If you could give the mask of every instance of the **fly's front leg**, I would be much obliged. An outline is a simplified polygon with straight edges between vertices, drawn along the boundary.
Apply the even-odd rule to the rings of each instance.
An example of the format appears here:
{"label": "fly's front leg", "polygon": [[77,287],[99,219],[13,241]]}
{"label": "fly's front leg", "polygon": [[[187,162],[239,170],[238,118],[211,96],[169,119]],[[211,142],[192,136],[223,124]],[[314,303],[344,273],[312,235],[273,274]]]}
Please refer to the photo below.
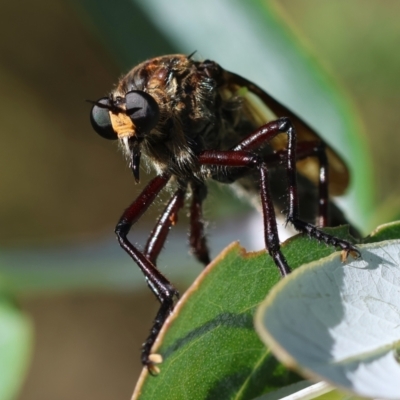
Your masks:
{"label": "fly's front leg", "polygon": [[258,168],[260,172],[260,180],[262,207],[264,224],[264,236],[266,248],[277,266],[282,276],[285,276],[290,273],[290,268],[285,258],[280,249],[280,243],[278,233],[274,208],[269,190],[268,173],[267,166],[260,157],[252,153],[244,151],[205,151],[198,157],[201,164],[236,168],[241,167]]}
{"label": "fly's front leg", "polygon": [[[116,227],[115,231],[120,245],[131,257],[143,272],[149,286],[161,304],[149,336],[143,345],[142,350],[142,363],[148,367],[150,373],[157,373],[157,368],[153,365],[157,362],[150,360],[150,350],[165,320],[172,311],[174,304],[174,299],[179,296],[177,291],[168,280],[156,267],[152,261],[156,259],[159,252],[166,237],[166,233],[169,223],[157,223],[156,228],[153,232],[157,231],[157,227],[160,227],[158,234],[153,242],[149,239],[145,254],[136,248],[127,238],[132,225],[138,220],[149,207],[159,193],[166,185],[170,179],[170,175],[164,174],[153,179],[146,187],[136,200],[125,210]],[[180,207],[180,201],[184,195],[178,190],[164,212],[163,216],[168,222],[168,216],[174,215]]]}

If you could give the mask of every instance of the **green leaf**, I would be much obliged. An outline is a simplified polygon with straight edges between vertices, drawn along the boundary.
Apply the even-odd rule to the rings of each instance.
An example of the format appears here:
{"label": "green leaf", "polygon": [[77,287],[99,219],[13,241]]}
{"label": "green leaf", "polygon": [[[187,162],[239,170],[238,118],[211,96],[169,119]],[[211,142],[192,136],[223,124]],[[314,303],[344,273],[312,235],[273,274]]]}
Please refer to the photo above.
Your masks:
{"label": "green leaf", "polygon": [[[247,253],[237,244],[232,244],[207,267],[179,302],[173,314],[166,323],[152,352],[161,354],[163,361],[159,366],[161,373],[156,377],[151,377],[144,371],[135,393],[141,393],[138,398],[187,399],[224,398],[251,399],[262,394],[289,384],[297,380],[297,376],[287,371],[271,354],[269,350],[262,345],[253,328],[253,316],[256,308],[268,292],[280,279],[278,270],[272,260],[264,251],[256,253]],[[332,253],[334,249],[303,236],[298,236],[287,241],[283,249],[290,265],[294,268],[305,263]],[[347,236],[347,228],[331,229],[336,235]]]}
{"label": "green leaf", "polygon": [[367,238],[363,240],[363,243],[374,243],[386,240],[396,239],[400,238],[400,221],[396,221],[390,223],[384,224],[377,227]]}
{"label": "green leaf", "polygon": [[30,359],[32,340],[32,327],[30,321],[19,309],[12,300],[5,289],[4,281],[0,281],[0,399],[5,400],[14,399],[23,381],[28,363]]}
{"label": "green leaf", "polygon": [[[366,397],[392,399],[398,399],[400,391],[400,367],[399,363],[400,337],[399,311],[400,306],[400,239],[359,246],[362,258],[342,263],[337,253],[312,263],[305,265],[275,286],[257,312],[256,327],[263,341],[286,366],[294,368],[310,379],[327,381],[344,390]],[[398,224],[392,224],[393,236],[398,230]],[[386,227],[380,231],[388,233],[390,228]]]}

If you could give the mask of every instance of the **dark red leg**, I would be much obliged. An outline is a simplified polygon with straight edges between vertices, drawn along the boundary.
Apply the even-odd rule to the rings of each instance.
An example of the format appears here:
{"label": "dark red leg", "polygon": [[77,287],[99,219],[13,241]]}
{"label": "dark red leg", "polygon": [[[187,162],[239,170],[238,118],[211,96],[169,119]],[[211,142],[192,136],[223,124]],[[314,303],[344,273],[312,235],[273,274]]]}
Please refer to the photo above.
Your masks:
{"label": "dark red leg", "polygon": [[[257,148],[277,135],[284,132],[288,135],[288,144],[286,152],[286,156],[289,197],[289,209],[287,221],[292,223],[296,230],[300,232],[305,233],[318,240],[342,249],[347,253],[359,254],[359,251],[350,243],[323,232],[313,225],[299,219],[299,211],[296,178],[296,167],[295,163],[298,158],[296,155],[296,134],[294,126],[288,118],[280,118],[280,119],[265,125],[255,132],[250,135],[239,144],[232,149],[235,150],[251,150]],[[320,160],[320,172],[319,183],[320,195],[319,212],[323,224],[326,223],[326,218],[328,199],[327,162],[324,146],[313,150],[302,144],[303,148],[301,156],[305,158],[307,154],[316,153]]]}
{"label": "dark red leg", "polygon": [[165,209],[151,233],[145,247],[144,254],[147,259],[155,265],[158,257],[166,240],[168,234],[172,226],[176,224],[178,220],[178,213],[184,204],[185,189],[180,188],[175,193],[167,205]]}
{"label": "dark red leg", "polygon": [[[288,142],[285,156],[288,185],[289,209],[287,217],[287,221],[292,223],[297,230],[326,243],[342,249],[347,253],[359,254],[359,251],[350,243],[323,232],[313,225],[299,219],[299,212],[296,177],[296,133],[294,127],[288,118],[283,118],[269,123],[250,135],[231,150],[227,151],[205,151],[199,156],[200,163],[217,166],[234,167],[257,167],[260,169],[261,191],[265,228],[265,240],[267,249],[271,252],[275,262],[283,275],[287,274],[291,270],[280,251],[279,239],[275,233],[276,229],[276,222],[271,222],[275,217],[269,194],[267,168],[266,163],[251,151],[258,148],[280,133],[286,133],[288,137]],[[326,177],[322,176],[322,186],[326,185]],[[271,229],[268,225],[273,224]]]}
{"label": "dark red leg", "polygon": [[280,250],[280,242],[277,227],[275,212],[270,191],[268,177],[268,171],[266,163],[262,163],[260,166],[260,185],[263,216],[266,248],[279,269],[282,276],[286,276],[290,272],[290,268],[285,258]]}
{"label": "dark red leg", "polygon": [[[282,118],[277,122],[280,122],[279,128],[281,132],[286,132],[288,136],[287,161],[287,169],[289,196],[289,211],[287,217],[287,221],[291,223],[299,232],[306,233],[311,237],[343,250],[346,254],[351,253],[355,255],[360,255],[360,254],[356,247],[347,241],[337,238],[318,229],[316,226],[299,219],[299,210],[297,198],[296,169],[295,163],[296,159],[295,151],[296,147],[296,135],[294,126],[288,118]],[[322,168],[323,172],[320,175],[320,183],[322,174],[322,183],[319,184],[327,191],[326,169]],[[325,154],[325,151],[320,151],[321,154]],[[322,204],[322,210],[326,205]],[[325,159],[325,167],[327,163]],[[324,199],[323,197],[322,202],[323,203]]]}
{"label": "dark red leg", "polygon": [[279,269],[282,276],[286,276],[291,271],[285,258],[280,250],[280,244],[276,222],[276,217],[269,190],[268,173],[267,167],[260,157],[249,152],[241,151],[205,151],[200,155],[199,159],[202,164],[207,164],[234,167],[258,167],[260,171],[260,182],[262,206],[264,223],[264,235],[266,248]]}
{"label": "dark red leg", "polygon": [[[152,362],[149,358],[150,350],[165,320],[173,309],[174,301],[179,295],[177,291],[171,284],[149,259],[146,255],[141,252],[127,239],[127,235],[131,227],[143,214],[154,200],[159,193],[166,185],[170,179],[170,175],[161,175],[153,179],[146,187],[136,200],[125,210],[116,227],[115,232],[121,247],[127,252],[143,272],[149,286],[161,304],[149,336],[143,345],[142,350],[142,363],[148,367],[152,374],[155,370]],[[154,250],[158,245],[153,245]]]}
{"label": "dark red leg", "polygon": [[[320,165],[319,176],[319,203],[317,225],[323,227],[328,225],[328,183],[328,162],[325,149],[325,144],[322,142],[301,142],[296,146],[296,135],[294,127],[288,118],[283,118],[265,125],[254,132],[231,150],[246,150],[248,151],[255,150],[270,140],[278,134],[284,132],[288,133],[288,148],[285,150],[271,156],[283,156],[287,160],[287,164],[289,185],[289,197],[291,197],[290,190],[290,181],[295,180],[295,161],[312,156],[316,156],[319,160]],[[294,211],[299,208],[297,204]],[[280,123],[280,127],[274,125]],[[294,174],[290,171],[294,170]]]}
{"label": "dark red leg", "polygon": [[328,161],[325,146],[325,144],[321,142],[315,149],[317,155],[319,160],[319,202],[318,213],[317,226],[324,227],[329,225],[329,199],[328,188],[329,184],[328,177]]}
{"label": "dark red leg", "polygon": [[199,261],[205,265],[208,265],[210,262],[209,250],[208,250],[205,236],[204,231],[204,224],[202,216],[202,203],[205,198],[207,193],[207,189],[205,185],[196,184],[192,184],[192,201],[190,211],[190,237],[189,241],[192,252]]}
{"label": "dark red leg", "polygon": [[[329,200],[328,189],[329,185],[328,176],[328,161],[324,143],[320,141],[311,141],[307,142],[303,142],[297,143],[296,152],[296,160],[298,161],[310,157],[317,157],[319,162],[319,182],[318,187],[319,191],[318,202],[318,215],[316,221],[316,225],[319,227],[324,227],[329,226]],[[269,167],[275,166],[282,164],[286,161],[286,150],[281,150],[265,157],[264,160]]]}
{"label": "dark red leg", "polygon": [[318,188],[319,192],[318,201],[318,214],[316,224],[319,227],[329,226],[329,198],[328,189],[329,185],[328,176],[328,161],[326,153],[325,144],[319,141],[317,142],[304,142],[298,143],[296,151],[296,159],[299,160],[309,157],[317,157],[319,162],[319,181]]}

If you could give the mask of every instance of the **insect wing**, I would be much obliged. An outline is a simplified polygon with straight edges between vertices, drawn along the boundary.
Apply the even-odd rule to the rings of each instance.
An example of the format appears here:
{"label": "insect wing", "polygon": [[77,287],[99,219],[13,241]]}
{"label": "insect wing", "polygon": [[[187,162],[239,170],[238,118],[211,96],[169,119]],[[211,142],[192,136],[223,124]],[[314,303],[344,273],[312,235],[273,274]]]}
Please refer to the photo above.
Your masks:
{"label": "insect wing", "polygon": [[[296,127],[298,142],[313,141],[323,141],[317,133],[302,120],[256,85],[244,78],[228,71],[224,70],[222,76],[220,90],[223,96],[241,96],[243,103],[243,110],[254,124],[254,130],[270,121],[282,117],[289,117]],[[343,194],[349,183],[349,173],[347,168],[341,157],[328,146],[326,146],[326,150],[329,164],[329,190],[330,194],[335,196]],[[317,157],[310,157],[297,162],[297,168],[300,173],[317,185],[319,178],[319,163]],[[275,150],[285,149],[287,141],[285,135],[280,135],[271,141],[271,144]]]}

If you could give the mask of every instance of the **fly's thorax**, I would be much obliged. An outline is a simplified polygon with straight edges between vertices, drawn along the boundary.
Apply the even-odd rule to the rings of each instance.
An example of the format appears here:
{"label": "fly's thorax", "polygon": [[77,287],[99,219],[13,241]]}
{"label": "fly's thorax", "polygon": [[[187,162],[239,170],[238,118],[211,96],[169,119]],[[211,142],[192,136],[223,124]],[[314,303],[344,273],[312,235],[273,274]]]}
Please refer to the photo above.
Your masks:
{"label": "fly's thorax", "polygon": [[[199,67],[197,63],[185,56],[178,55],[174,56],[161,57],[143,63],[136,67],[120,80],[118,85],[111,95],[114,99],[118,97],[122,98],[133,89],[148,93],[158,105],[159,111],[159,117],[157,125],[140,140],[141,152],[155,167],[157,171],[170,170],[173,174],[186,176],[201,174],[196,157],[203,149],[218,148],[219,138],[219,125],[218,94],[215,80]],[[129,146],[123,140],[123,148],[129,151]]]}

